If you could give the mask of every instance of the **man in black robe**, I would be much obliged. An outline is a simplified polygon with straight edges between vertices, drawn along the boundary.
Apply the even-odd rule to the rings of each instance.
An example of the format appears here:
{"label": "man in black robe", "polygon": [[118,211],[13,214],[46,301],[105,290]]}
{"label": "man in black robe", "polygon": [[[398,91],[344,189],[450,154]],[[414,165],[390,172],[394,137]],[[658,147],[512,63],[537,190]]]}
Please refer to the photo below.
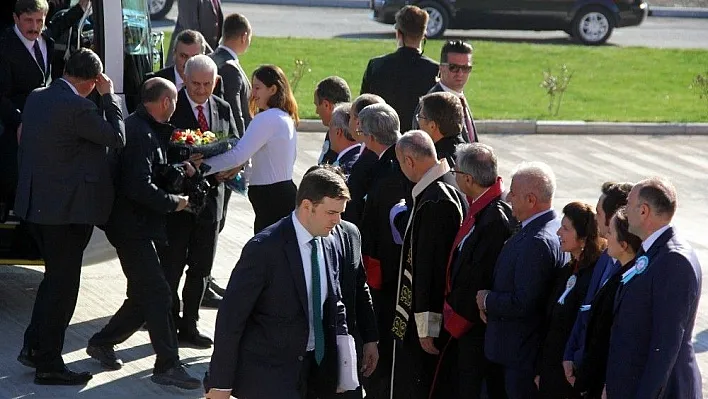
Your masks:
{"label": "man in black robe", "polygon": [[412,190],[413,201],[406,204],[411,210],[404,236],[399,270],[397,302],[392,330],[396,342],[395,346],[392,394],[392,398],[428,398],[440,352],[444,348],[441,344],[447,340],[443,333],[442,325],[447,259],[468,205],[462,193],[458,191],[446,160],[438,161],[433,141],[425,132],[417,130],[406,133],[396,144],[396,155],[402,171],[415,185]]}

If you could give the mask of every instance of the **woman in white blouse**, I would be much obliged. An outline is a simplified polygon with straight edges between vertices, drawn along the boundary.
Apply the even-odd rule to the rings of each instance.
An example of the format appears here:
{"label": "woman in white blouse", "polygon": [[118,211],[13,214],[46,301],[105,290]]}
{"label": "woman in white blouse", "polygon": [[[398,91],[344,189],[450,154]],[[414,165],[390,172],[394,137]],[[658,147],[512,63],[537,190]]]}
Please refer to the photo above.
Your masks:
{"label": "woman in white blouse", "polygon": [[286,76],[279,67],[272,65],[263,65],[252,74],[252,95],[250,101],[250,111],[255,115],[240,141],[228,152],[203,161],[212,168],[209,173],[214,173],[241,167],[251,159],[252,163],[248,193],[249,198],[255,213],[254,231],[257,233],[291,213],[295,209],[297,188],[292,179],[294,165],[297,152],[297,139],[296,126],[299,121],[298,107]]}

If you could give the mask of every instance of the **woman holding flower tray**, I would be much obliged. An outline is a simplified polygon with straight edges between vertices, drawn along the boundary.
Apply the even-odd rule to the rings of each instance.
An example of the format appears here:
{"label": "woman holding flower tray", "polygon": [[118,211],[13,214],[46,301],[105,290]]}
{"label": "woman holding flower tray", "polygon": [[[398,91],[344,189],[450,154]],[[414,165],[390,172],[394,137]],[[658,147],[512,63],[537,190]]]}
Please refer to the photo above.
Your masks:
{"label": "woman holding flower tray", "polygon": [[254,232],[257,233],[291,213],[295,208],[296,186],[292,179],[293,169],[297,152],[297,134],[295,126],[299,121],[297,104],[285,74],[279,67],[272,65],[265,65],[258,68],[252,75],[252,83],[253,89],[250,104],[251,113],[255,115],[240,141],[226,153],[206,159],[204,163],[211,168],[209,173],[215,173],[242,167],[251,159],[252,163],[248,196],[255,213]]}

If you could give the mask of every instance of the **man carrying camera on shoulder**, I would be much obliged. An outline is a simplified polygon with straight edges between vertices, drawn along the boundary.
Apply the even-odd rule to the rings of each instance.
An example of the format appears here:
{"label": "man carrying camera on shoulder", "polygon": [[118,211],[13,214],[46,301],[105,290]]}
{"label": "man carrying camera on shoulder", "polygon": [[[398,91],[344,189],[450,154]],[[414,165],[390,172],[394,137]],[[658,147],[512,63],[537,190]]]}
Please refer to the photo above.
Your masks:
{"label": "man carrying camera on shoulder", "polygon": [[165,244],[167,238],[165,214],[183,211],[191,202],[187,196],[170,192],[181,192],[167,186],[174,185],[169,176],[195,176],[196,170],[188,161],[173,165],[167,164],[167,150],[174,127],[167,123],[176,108],[177,92],[174,84],[163,78],[152,78],[144,83],[141,94],[142,102],[138,109],[125,120],[127,145],[117,158],[115,174],[116,197],[110,219],[105,229],[107,238],[116,249],[127,280],[127,299],[105,327],[89,340],[87,353],[106,368],[116,370],[122,368],[122,361],[117,358],[113,348],[117,344],[123,342],[146,323],[156,357],[152,381],[162,385],[171,385],[186,389],[198,389],[202,384],[186,372],[179,359],[176,328],[172,315],[171,291],[155,246]]}

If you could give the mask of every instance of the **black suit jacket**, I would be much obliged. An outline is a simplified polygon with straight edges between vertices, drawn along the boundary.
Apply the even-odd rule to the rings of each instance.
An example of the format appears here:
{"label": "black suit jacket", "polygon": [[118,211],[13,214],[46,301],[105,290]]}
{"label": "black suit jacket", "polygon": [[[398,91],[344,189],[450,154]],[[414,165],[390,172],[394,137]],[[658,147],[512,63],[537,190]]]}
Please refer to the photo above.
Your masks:
{"label": "black suit jacket", "polygon": [[356,146],[348,150],[346,153],[342,154],[341,158],[337,161],[337,165],[341,168],[345,175],[350,175],[354,165],[358,160],[360,156],[360,146]]}
{"label": "black suit jacket", "polygon": [[252,119],[249,109],[249,101],[251,94],[251,84],[248,76],[242,68],[240,64],[226,49],[219,47],[209,56],[214,60],[218,67],[218,72],[221,77],[223,85],[224,98],[231,106],[239,135],[241,138]]}
{"label": "black suit jacket", "polygon": [[342,216],[342,219],[353,223],[360,228],[364,210],[365,202],[365,197],[368,191],[372,177],[372,172],[378,160],[378,155],[369,149],[365,149],[351,168],[350,174],[347,179],[347,185],[350,191],[351,200],[347,204],[345,211]]}
{"label": "black suit jacket", "polygon": [[102,105],[106,119],[101,116],[95,104],[91,101],[75,94],[65,81],[57,80],[49,87],[35,91],[27,99],[26,112],[23,116],[23,132],[18,154],[20,176],[15,204],[15,212],[20,218],[34,223],[52,225],[81,224],[102,225],[108,220],[114,198],[114,193],[107,153],[107,148],[122,148],[126,142],[120,102],[117,96],[106,94],[101,97]]}
{"label": "black suit jacket", "polygon": [[368,64],[362,80],[361,93],[372,93],[380,96],[397,111],[399,118],[401,131],[405,132],[411,129],[411,122],[420,97],[426,94],[435,83],[439,68],[436,62],[420,53],[417,49],[406,47],[400,47],[396,52],[371,59]]}
{"label": "black suit jacket", "polygon": [[[473,141],[477,141],[479,140],[472,140],[469,133],[464,121],[465,120],[461,121],[462,126],[462,130],[460,135],[463,141],[468,143]],[[469,108],[469,104],[463,104],[463,112],[467,112],[470,117],[470,119],[477,135],[479,134],[476,127],[473,114]],[[419,125],[415,117],[415,115],[419,113],[421,109],[421,104],[419,103],[416,108],[413,116],[412,123],[412,129],[420,129]],[[425,94],[444,92],[445,90],[441,85],[439,81]]]}
{"label": "black suit jacket", "polygon": [[[231,275],[225,296],[217,315],[214,348],[208,375],[205,379],[205,389],[215,388],[232,389],[232,396],[248,399],[299,399],[298,382],[306,352],[309,333],[309,307],[303,265],[292,216],[288,216],[260,232],[247,243]],[[325,356],[318,370],[320,392],[335,392],[338,374],[336,336],[348,334],[339,282],[339,268],[343,261],[342,252],[335,248],[334,237],[330,235],[321,240],[328,274],[328,295],[325,301],[323,316],[325,332]]]}

